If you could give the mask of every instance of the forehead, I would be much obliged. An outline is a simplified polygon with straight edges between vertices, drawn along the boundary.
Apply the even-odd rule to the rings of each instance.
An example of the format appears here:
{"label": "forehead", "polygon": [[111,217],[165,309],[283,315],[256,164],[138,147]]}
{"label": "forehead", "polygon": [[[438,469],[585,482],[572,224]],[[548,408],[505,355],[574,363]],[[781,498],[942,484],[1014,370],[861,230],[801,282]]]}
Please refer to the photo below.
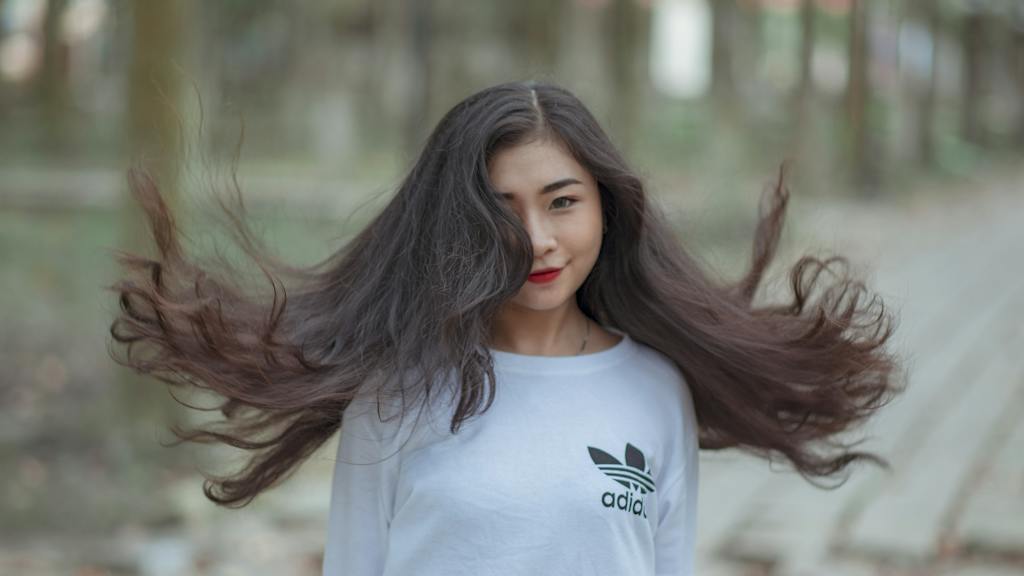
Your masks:
{"label": "forehead", "polygon": [[590,186],[592,178],[563,145],[546,140],[536,141],[504,148],[498,151],[488,163],[488,170],[492,185],[500,192],[513,192],[520,193],[533,192],[554,181],[568,177],[575,177]]}

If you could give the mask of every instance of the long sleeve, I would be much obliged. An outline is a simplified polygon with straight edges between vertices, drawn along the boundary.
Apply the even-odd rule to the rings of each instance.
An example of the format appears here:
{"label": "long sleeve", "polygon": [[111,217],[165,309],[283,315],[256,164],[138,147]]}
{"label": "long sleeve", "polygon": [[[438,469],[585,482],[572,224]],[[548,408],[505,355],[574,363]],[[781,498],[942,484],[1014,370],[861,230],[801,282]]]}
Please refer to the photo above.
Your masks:
{"label": "long sleeve", "polygon": [[697,482],[689,480],[689,474],[683,473],[660,493],[666,505],[660,517],[655,539],[656,559],[655,557],[656,576],[690,576],[694,575],[696,532],[696,516]]}
{"label": "long sleeve", "polygon": [[695,551],[697,531],[697,505],[699,481],[699,468],[697,426],[691,397],[686,393],[682,441],[684,456],[683,469],[660,491],[658,525],[655,537],[655,564],[657,576],[693,576],[695,569]]}
{"label": "long sleeve", "polygon": [[394,492],[398,455],[384,448],[376,405],[372,403],[358,403],[354,401],[346,410],[343,416],[334,471],[327,533],[322,570],[323,576],[379,576],[383,573],[388,541],[389,516],[389,501]]}

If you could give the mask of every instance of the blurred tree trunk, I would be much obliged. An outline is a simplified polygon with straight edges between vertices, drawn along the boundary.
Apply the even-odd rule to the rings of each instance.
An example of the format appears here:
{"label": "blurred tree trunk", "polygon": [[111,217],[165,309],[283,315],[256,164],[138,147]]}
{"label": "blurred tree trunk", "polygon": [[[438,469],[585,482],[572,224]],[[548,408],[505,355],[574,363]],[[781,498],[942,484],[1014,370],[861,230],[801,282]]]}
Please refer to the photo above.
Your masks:
{"label": "blurred tree trunk", "polygon": [[737,47],[744,39],[738,38],[738,29],[741,24],[736,0],[715,0],[709,2],[711,15],[711,73],[709,90],[711,122],[707,128],[712,134],[707,152],[709,161],[708,170],[717,177],[732,178],[737,175],[737,166],[745,162],[746,135],[743,129],[744,111],[741,105],[736,77],[736,59]]}
{"label": "blurred tree trunk", "polygon": [[410,158],[417,153],[429,129],[430,112],[435,95],[431,88],[433,71],[431,63],[431,53],[435,48],[433,33],[433,21],[435,6],[434,0],[405,0],[409,31],[411,36],[409,45],[411,65],[412,85],[413,90],[408,101],[408,113],[406,117],[404,136],[405,148]]}
{"label": "blurred tree trunk", "polygon": [[732,62],[730,67],[733,79],[743,79],[735,82],[736,98],[740,102],[739,106],[745,110],[750,99],[758,99],[762,97],[761,87],[751,81],[760,75],[761,58],[764,53],[764,11],[760,2],[747,0],[739,2],[736,8],[732,36]]}
{"label": "blurred tree trunk", "polygon": [[556,81],[586,100],[586,104],[598,119],[608,119],[611,110],[615,105],[615,96],[608,91],[611,72],[605,58],[595,57],[604,54],[608,40],[605,25],[605,12],[609,9],[596,0],[566,0],[562,6],[558,23],[560,32],[560,49],[557,56]]}
{"label": "blurred tree trunk", "polygon": [[814,0],[802,0],[800,8],[799,78],[793,94],[792,101],[793,134],[790,153],[800,159],[803,155],[812,112],[814,86],[812,65],[815,31],[815,7]]}
{"label": "blurred tree trunk", "polygon": [[877,183],[878,177],[871,150],[872,143],[869,122],[870,89],[868,68],[869,64],[868,27],[868,16],[869,4],[868,0],[852,0],[850,7],[849,56],[849,68],[846,100],[849,142],[850,167],[853,185],[861,192],[867,192]]}
{"label": "blurred tree trunk", "polygon": [[737,111],[736,86],[734,74],[734,33],[737,20],[737,8],[735,0],[715,0],[711,2],[712,32],[711,75],[711,93],[718,120],[727,121],[734,118]]}
{"label": "blurred tree trunk", "polygon": [[[157,178],[166,198],[176,201],[179,195],[178,178],[184,134],[180,133],[179,123],[182,112],[182,84],[180,67],[183,55],[181,38],[186,7],[185,2],[132,2],[133,31],[128,86],[128,127],[127,140],[132,159],[142,160]],[[128,222],[134,223],[138,220],[133,214]],[[139,245],[137,237],[132,245]]]}
{"label": "blurred tree trunk", "polygon": [[929,167],[935,164],[934,118],[935,114],[940,32],[940,7],[932,0],[916,0],[915,5],[915,17],[920,20],[926,29],[931,42],[931,48],[930,67],[925,85],[919,91],[919,101],[916,107],[917,115],[916,136],[918,159],[923,166]]}
{"label": "blurred tree trunk", "polygon": [[431,16],[434,8],[433,0],[379,0],[370,4],[369,25],[372,31],[370,65],[365,68],[363,98],[359,105],[365,117],[374,119],[376,123],[364,127],[373,142],[388,149],[400,148],[405,160],[413,158],[430,108],[430,89]]}
{"label": "blurred tree trunk", "polygon": [[552,77],[557,63],[559,49],[561,45],[560,25],[563,2],[552,3],[548,0],[524,0],[518,3],[506,2],[500,3],[497,7],[499,16],[507,24],[508,42],[512,47],[514,53],[520,55],[520,63],[531,77]]}
{"label": "blurred tree trunk", "polygon": [[[391,81],[393,77],[404,78],[399,69],[404,64],[400,57],[404,29],[401,22],[402,6],[399,0],[379,0],[367,4],[371,31],[369,65],[363,68],[361,97],[358,106],[361,123],[361,135],[375,148],[389,149],[393,146],[401,145],[401,100],[406,88]],[[372,124],[364,123],[373,118]]]}
{"label": "blurred tree trunk", "polygon": [[642,131],[643,111],[649,95],[649,61],[651,18],[650,8],[636,0],[614,0],[608,9],[606,22],[608,34],[605,46],[609,53],[611,89],[614,99],[609,111],[609,124],[612,132],[624,150],[631,154],[636,152],[638,138]]}
{"label": "blurred tree trunk", "polygon": [[1013,74],[1016,82],[1017,92],[1017,115],[1016,145],[1024,149],[1024,7],[1020,7],[1014,14],[1011,26],[1012,34],[1012,49],[1014,53],[1010,61],[1014,67]]}
{"label": "blurred tree trunk", "polygon": [[42,28],[43,38],[43,48],[41,68],[36,81],[37,102],[41,103],[41,108],[44,152],[58,156],[64,155],[69,151],[68,130],[70,96],[69,75],[69,49],[62,37],[61,22],[68,0],[50,0],[47,4]]}
{"label": "blurred tree trunk", "polygon": [[983,114],[987,89],[986,52],[986,35],[990,32],[985,11],[975,8],[965,14],[961,24],[962,62],[962,72],[961,133],[964,140],[979,145],[985,145],[988,139]]}
{"label": "blurred tree trunk", "polygon": [[789,184],[801,190],[809,191],[814,190],[819,183],[816,179],[821,171],[814,168],[821,165],[815,153],[816,147],[812,145],[815,135],[812,130],[816,111],[815,92],[812,64],[815,40],[816,10],[814,0],[801,0],[799,11],[800,35],[798,58],[799,75],[789,99],[788,118],[791,124],[786,145],[786,155],[784,159],[793,161]]}
{"label": "blurred tree trunk", "polygon": [[[131,163],[141,165],[153,175],[171,210],[178,211],[180,203],[179,176],[184,134],[178,120],[184,114],[179,66],[182,59],[184,21],[188,3],[176,2],[131,2],[132,32],[130,42],[131,60],[128,75],[128,111],[126,140]],[[158,444],[154,434],[168,424],[178,408],[160,383],[124,369],[118,369],[118,393],[112,398],[117,417],[123,418],[132,429],[134,459],[143,453],[162,460],[171,456]],[[125,197],[121,212],[122,219],[119,244],[127,250],[140,255],[154,255],[156,250],[142,211],[132,197]]]}
{"label": "blurred tree trunk", "polygon": [[[13,108],[12,103],[13,96],[11,83],[7,82],[0,82],[0,122],[4,122],[6,125],[6,119],[11,109]],[[0,0],[0,13],[6,13],[5,10],[6,0]]]}

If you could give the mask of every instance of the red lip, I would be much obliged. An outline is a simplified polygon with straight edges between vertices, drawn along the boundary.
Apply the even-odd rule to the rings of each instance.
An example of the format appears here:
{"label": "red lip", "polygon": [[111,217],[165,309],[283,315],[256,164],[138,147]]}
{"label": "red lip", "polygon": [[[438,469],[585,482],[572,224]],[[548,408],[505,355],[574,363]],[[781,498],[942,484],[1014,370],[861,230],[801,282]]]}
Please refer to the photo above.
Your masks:
{"label": "red lip", "polygon": [[529,281],[537,283],[545,283],[554,280],[560,274],[561,268],[549,268],[538,272],[530,274],[528,278]]}

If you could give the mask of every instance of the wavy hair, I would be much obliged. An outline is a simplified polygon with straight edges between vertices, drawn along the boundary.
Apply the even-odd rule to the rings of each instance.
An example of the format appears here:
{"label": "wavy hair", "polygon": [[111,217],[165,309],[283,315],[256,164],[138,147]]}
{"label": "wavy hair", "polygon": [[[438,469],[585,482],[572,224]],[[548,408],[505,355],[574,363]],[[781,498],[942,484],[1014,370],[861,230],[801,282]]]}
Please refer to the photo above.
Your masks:
{"label": "wavy hair", "polygon": [[339,429],[344,409],[358,394],[401,397],[403,414],[428,402],[438,384],[449,384],[456,400],[449,430],[456,434],[465,418],[486,412],[494,397],[496,381],[488,345],[491,323],[499,309],[525,283],[533,262],[531,240],[515,213],[500,201],[488,178],[488,159],[501,148],[547,137],[563,143],[598,184],[608,228],[596,264],[575,296],[585,315],[663,353],[679,367],[690,388],[699,422],[699,446],[707,451],[734,447],[769,459],[781,454],[806,478],[834,475],[859,458],[887,467],[886,460],[836,440],[900,392],[893,377],[899,363],[884,347],[895,325],[890,311],[847,271],[846,258],[803,256],[790,271],[792,301],[779,305],[754,305],[754,297],[776,250],[789,196],[782,173],[764,193],[749,269],[735,284],[713,279],[679,241],[666,218],[587,108],[569,91],[551,83],[530,81],[498,84],[466,97],[443,116],[391,199],[354,238],[314,266],[296,267],[274,257],[249,226],[236,181],[232,189],[238,201],[224,207],[234,239],[263,273],[265,286],[248,282],[225,260],[201,261],[185,252],[181,233],[154,179],[141,169],[128,170],[129,189],[144,211],[158,251],[152,258],[117,250],[123,273],[109,288],[119,296],[120,308],[110,327],[116,362],[175,386],[196,386],[215,394],[223,419],[189,430],[173,429],[180,442],[225,443],[251,452],[243,468],[224,477],[205,477],[204,494],[220,506],[241,507],[288,476]]}

